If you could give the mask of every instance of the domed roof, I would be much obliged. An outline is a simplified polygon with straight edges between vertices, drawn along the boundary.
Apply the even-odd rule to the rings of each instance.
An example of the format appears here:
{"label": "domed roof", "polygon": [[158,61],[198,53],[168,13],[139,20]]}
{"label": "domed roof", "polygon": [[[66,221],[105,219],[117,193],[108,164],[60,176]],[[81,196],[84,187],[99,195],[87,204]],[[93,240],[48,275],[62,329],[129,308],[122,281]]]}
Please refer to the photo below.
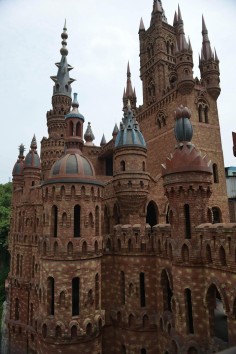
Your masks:
{"label": "domed roof", "polygon": [[14,176],[19,175],[23,175],[24,161],[24,153],[25,149],[23,144],[22,143],[19,147],[19,154],[18,159],[15,164],[13,168],[12,175]]}
{"label": "domed roof", "polygon": [[146,143],[142,134],[139,128],[139,125],[135,118],[134,118],[132,110],[129,102],[128,101],[127,110],[124,114],[124,118],[123,118],[121,123],[120,124],[120,129],[116,137],[115,143],[115,147],[118,148],[122,147],[129,146],[141,147],[146,148]]}
{"label": "domed roof", "polygon": [[84,122],[84,116],[80,113],[78,109],[79,105],[77,98],[77,93],[74,93],[74,98],[72,104],[72,109],[65,117],[65,119],[69,118],[73,118],[82,119]]}
{"label": "domed roof", "polygon": [[95,176],[95,174],[94,169],[91,162],[85,157],[77,152],[70,152],[65,155],[55,162],[51,169],[49,176],[49,179],[62,179],[73,178],[75,179],[83,177],[90,178]]}
{"label": "domed roof", "polygon": [[189,119],[191,116],[191,111],[187,107],[179,106],[175,113],[176,119],[174,130],[176,139],[178,143],[174,152],[170,157],[166,159],[166,163],[162,167],[162,176],[174,173],[189,172],[204,172],[212,174],[212,165],[210,160],[209,162],[205,155],[202,156],[201,152],[197,150],[191,141],[193,134],[193,130],[192,125]]}
{"label": "domed roof", "polygon": [[30,148],[32,148],[31,149],[26,156],[24,162],[24,167],[27,168],[29,167],[34,168],[41,168],[41,164],[39,156],[36,150],[37,149],[37,145],[35,135],[34,136],[32,140]]}

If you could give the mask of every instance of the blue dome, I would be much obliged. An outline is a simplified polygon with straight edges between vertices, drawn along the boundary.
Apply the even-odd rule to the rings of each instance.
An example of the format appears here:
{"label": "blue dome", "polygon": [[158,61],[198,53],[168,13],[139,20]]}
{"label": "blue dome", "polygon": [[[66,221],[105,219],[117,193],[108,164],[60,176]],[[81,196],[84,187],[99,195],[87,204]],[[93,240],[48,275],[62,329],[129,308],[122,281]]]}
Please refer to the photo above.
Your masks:
{"label": "blue dome", "polygon": [[178,142],[189,142],[192,140],[193,132],[193,128],[191,122],[190,123],[191,112],[188,108],[181,105],[182,106],[178,107],[175,113],[176,119],[174,130],[175,137]]}
{"label": "blue dome", "polygon": [[12,174],[13,176],[18,175],[23,175],[24,161],[19,159],[15,164],[13,168]]}
{"label": "blue dome", "polygon": [[122,122],[120,125],[120,129],[116,137],[115,143],[115,147],[117,148],[126,146],[130,146],[141,147],[146,148],[146,143],[142,134],[139,128],[139,125],[135,118],[133,117],[133,113],[130,107],[131,106],[128,106],[128,110],[124,114],[124,119],[123,117]]}

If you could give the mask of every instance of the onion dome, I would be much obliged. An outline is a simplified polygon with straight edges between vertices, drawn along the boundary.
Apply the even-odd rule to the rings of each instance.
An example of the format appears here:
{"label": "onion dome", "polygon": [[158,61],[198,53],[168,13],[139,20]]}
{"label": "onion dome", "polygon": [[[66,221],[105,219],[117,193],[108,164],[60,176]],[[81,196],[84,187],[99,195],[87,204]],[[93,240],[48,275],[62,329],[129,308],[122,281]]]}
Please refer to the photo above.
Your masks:
{"label": "onion dome", "polygon": [[100,144],[101,147],[107,144],[106,143],[105,135],[103,134]]}
{"label": "onion dome", "polygon": [[36,168],[40,169],[41,167],[40,159],[38,154],[37,151],[37,144],[35,135],[34,134],[31,144],[30,149],[28,153],[25,158],[24,163],[24,168]]}
{"label": "onion dome", "polygon": [[118,148],[126,146],[129,147],[142,147],[146,149],[146,143],[142,134],[139,128],[139,124],[138,123],[134,117],[133,112],[131,108],[130,101],[128,101],[127,108],[124,113],[124,116],[121,123],[120,124],[120,129],[117,135],[115,142],[115,147]]}
{"label": "onion dome", "polygon": [[74,98],[72,104],[72,110],[65,116],[65,120],[67,118],[75,118],[82,119],[84,122],[84,116],[80,113],[78,109],[79,105],[77,98],[78,93],[74,93]]}
{"label": "onion dome", "polygon": [[176,121],[175,125],[174,130],[175,137],[178,142],[188,141],[189,143],[192,139],[193,134],[193,130],[191,122],[190,123],[191,112],[188,108],[181,105],[182,106],[178,107],[175,113]]}
{"label": "onion dome", "polygon": [[178,143],[174,152],[170,157],[166,159],[166,163],[162,167],[162,174],[163,176],[174,173],[189,172],[204,172],[212,174],[212,166],[211,162],[206,157],[206,155],[202,156],[201,152],[197,150],[191,141],[193,134],[193,129],[191,123],[189,119],[191,116],[191,112],[188,108],[181,105],[175,112],[176,120],[174,131],[176,139]]}
{"label": "onion dome", "polygon": [[22,175],[23,174],[24,162],[24,154],[25,148],[23,144],[22,143],[19,147],[19,152],[18,159],[15,164],[13,168],[12,175],[14,176],[18,175]]}
{"label": "onion dome", "polygon": [[95,137],[92,131],[91,124],[89,121],[88,124],[86,131],[84,135],[84,138],[86,142],[86,145],[95,145],[92,143],[95,138]]}

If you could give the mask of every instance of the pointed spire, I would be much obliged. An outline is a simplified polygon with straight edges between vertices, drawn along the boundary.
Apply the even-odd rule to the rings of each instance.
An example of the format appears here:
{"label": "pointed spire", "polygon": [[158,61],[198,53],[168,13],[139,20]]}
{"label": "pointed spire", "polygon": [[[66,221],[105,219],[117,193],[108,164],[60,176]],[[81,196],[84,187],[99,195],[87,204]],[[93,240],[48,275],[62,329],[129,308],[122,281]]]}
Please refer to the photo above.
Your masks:
{"label": "pointed spire", "polygon": [[177,24],[178,20],[177,12],[175,11],[173,23],[173,27],[174,26]]}
{"label": "pointed spire", "polygon": [[183,51],[189,50],[189,44],[187,42],[185,35],[183,21],[181,12],[180,7],[178,4],[178,21],[175,23],[178,25],[177,29],[178,47],[180,52]]}
{"label": "pointed spire", "polygon": [[35,134],[34,135],[32,139],[30,147],[32,150],[36,150],[37,148],[37,144]]}
{"label": "pointed spire", "polygon": [[189,52],[192,52],[192,47],[191,42],[189,37],[188,40],[188,48]]}
{"label": "pointed spire", "polygon": [[103,134],[100,144],[101,147],[107,144],[106,143],[105,135]]}
{"label": "pointed spire", "polygon": [[202,51],[204,60],[214,59],[214,56],[211,48],[210,41],[208,35],[208,31],[205,22],[203,14],[202,16],[202,35],[203,39],[202,46]]}
{"label": "pointed spire", "polygon": [[66,19],[65,22],[63,29],[63,33],[61,35],[62,40],[61,45],[62,43],[62,49],[61,47],[60,52],[62,56],[61,61],[55,64],[58,68],[58,72],[56,76],[51,76],[51,78],[54,82],[55,84],[53,90],[53,95],[65,95],[71,97],[71,83],[75,81],[74,79],[70,78],[69,73],[69,71],[73,69],[73,67],[67,63],[67,58],[68,52],[67,45],[67,41],[66,41],[68,37],[66,25]]}
{"label": "pointed spire", "polygon": [[74,96],[73,101],[71,105],[72,106],[72,110],[65,116],[65,119],[70,118],[75,118],[82,119],[84,122],[84,117],[79,111],[78,106],[79,108],[79,103],[77,98],[78,94],[76,93],[74,93],[73,96]]}
{"label": "pointed spire", "polygon": [[155,22],[154,17],[155,17],[154,15],[158,12],[162,14],[162,20],[165,22],[167,22],[167,19],[165,15],[165,12],[164,12],[161,0],[154,0],[153,3],[153,8],[151,20],[151,25]]}
{"label": "pointed spire", "polygon": [[85,142],[86,140],[86,145],[93,145],[92,142],[95,138],[95,137],[92,131],[91,124],[89,121],[88,124],[85,134],[84,135]]}
{"label": "pointed spire", "polygon": [[215,48],[214,47],[215,57],[215,61],[218,62],[219,62],[218,56]]}
{"label": "pointed spire", "polygon": [[128,61],[127,68],[127,78],[126,87],[123,94],[123,110],[126,106],[129,98],[132,103],[132,107],[135,108],[136,106],[136,95],[135,90],[133,90],[132,86],[131,77],[130,66]]}
{"label": "pointed spire", "polygon": [[115,124],[112,135],[113,135],[113,137],[117,135],[119,131],[119,129],[116,123]]}
{"label": "pointed spire", "polygon": [[178,21],[183,21],[182,18],[182,16],[179,4],[178,5]]}
{"label": "pointed spire", "polygon": [[139,31],[145,31],[145,28],[142,17],[141,17],[139,29]]}

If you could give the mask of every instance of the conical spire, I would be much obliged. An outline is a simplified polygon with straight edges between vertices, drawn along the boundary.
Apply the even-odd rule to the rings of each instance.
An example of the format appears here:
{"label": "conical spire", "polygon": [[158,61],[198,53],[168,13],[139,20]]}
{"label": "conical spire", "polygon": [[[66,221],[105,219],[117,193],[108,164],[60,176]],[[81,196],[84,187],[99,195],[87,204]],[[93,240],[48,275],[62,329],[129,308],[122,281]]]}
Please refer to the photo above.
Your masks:
{"label": "conical spire", "polygon": [[62,47],[60,50],[62,57],[60,62],[55,64],[58,68],[58,71],[57,76],[51,76],[51,78],[54,82],[55,84],[53,90],[53,95],[65,95],[71,97],[71,83],[76,80],[70,78],[69,73],[69,71],[73,69],[73,67],[68,64],[67,61],[68,50],[67,47],[67,41],[66,41],[68,37],[66,25],[66,20],[65,22],[62,35],[61,36],[62,40],[61,45],[62,43]]}
{"label": "conical spire", "polygon": [[187,42],[185,35],[183,21],[181,12],[180,7],[178,4],[178,16],[176,16],[177,21],[176,24],[177,25],[178,25],[177,29],[178,33],[177,35],[178,41],[178,47],[180,52],[182,51],[189,50],[189,45]]}
{"label": "conical spire", "polygon": [[84,138],[86,142],[86,145],[93,145],[92,141],[96,138],[95,137],[92,131],[91,124],[89,121],[88,124],[86,131],[84,135]]}
{"label": "conical spire", "polygon": [[117,134],[118,134],[119,130],[118,126],[116,125],[118,124],[115,124],[112,134],[114,138]]}
{"label": "conical spire", "polygon": [[145,28],[142,17],[140,21],[139,31],[145,31]]}
{"label": "conical spire", "polygon": [[107,144],[106,143],[105,135],[103,134],[100,144],[101,147]]}
{"label": "conical spire", "polygon": [[136,108],[136,95],[135,90],[133,90],[132,86],[131,77],[130,66],[128,61],[127,68],[127,76],[126,89],[124,90],[123,99],[123,103],[125,108],[129,99],[132,103],[132,107]]}
{"label": "conical spire", "polygon": [[202,35],[203,39],[202,46],[202,60],[205,60],[214,59],[214,56],[211,48],[210,41],[208,35],[208,31],[205,22],[203,14],[202,16]]}
{"label": "conical spire", "polygon": [[174,26],[177,24],[178,20],[177,12],[175,11],[173,23],[173,27]]}
{"label": "conical spire", "polygon": [[37,143],[35,135],[35,133],[32,139],[30,147],[32,150],[36,150],[37,148]]}
{"label": "conical spire", "polygon": [[162,14],[162,20],[165,22],[167,22],[167,17],[166,19],[165,13],[163,9],[162,2],[161,0],[154,0],[153,3],[153,9],[151,19],[151,26],[155,21],[155,19],[154,18],[156,13],[158,13],[158,12]]}

